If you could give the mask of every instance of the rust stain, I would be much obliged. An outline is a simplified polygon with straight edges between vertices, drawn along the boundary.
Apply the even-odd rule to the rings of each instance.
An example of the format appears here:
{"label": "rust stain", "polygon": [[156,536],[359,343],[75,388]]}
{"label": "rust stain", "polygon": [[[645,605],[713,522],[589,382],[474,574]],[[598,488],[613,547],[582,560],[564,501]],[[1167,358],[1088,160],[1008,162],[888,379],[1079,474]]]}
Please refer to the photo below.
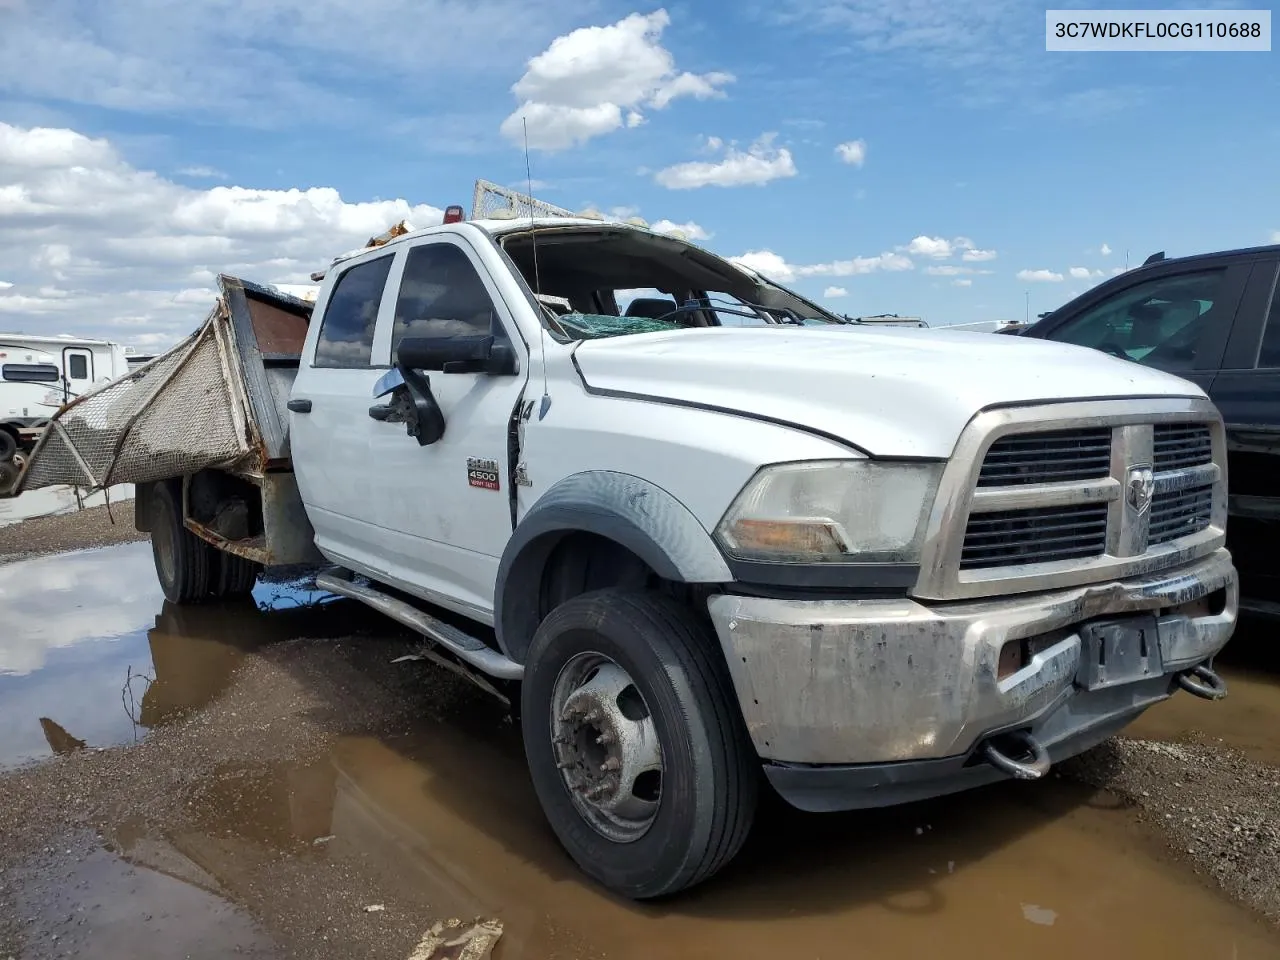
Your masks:
{"label": "rust stain", "polygon": [[301,355],[308,327],[308,319],[274,305],[251,298],[247,298],[252,328],[260,351],[265,354]]}
{"label": "rust stain", "polygon": [[380,235],[370,238],[366,245],[367,248],[377,247],[385,244],[395,238],[406,234],[410,232],[406,222],[402,220]]}
{"label": "rust stain", "polygon": [[267,546],[265,537],[261,535],[243,540],[229,540],[198,521],[188,518],[183,525],[191,532],[220,550],[245,559],[268,565],[274,563],[274,556]]}

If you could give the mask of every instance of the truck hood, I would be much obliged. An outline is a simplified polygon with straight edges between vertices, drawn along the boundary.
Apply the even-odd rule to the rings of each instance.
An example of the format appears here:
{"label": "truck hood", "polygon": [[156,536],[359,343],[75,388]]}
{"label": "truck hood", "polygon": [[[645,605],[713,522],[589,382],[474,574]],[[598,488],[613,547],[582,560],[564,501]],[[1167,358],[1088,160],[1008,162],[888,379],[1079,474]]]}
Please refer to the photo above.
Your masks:
{"label": "truck hood", "polygon": [[810,428],[842,439],[876,457],[948,458],[966,422],[991,405],[1130,397],[1204,397],[1204,393],[1189,381],[1083,347],[975,332],[845,327],[822,329],[781,326],[752,328],[703,328],[584,341],[573,353],[587,389],[721,409]]}

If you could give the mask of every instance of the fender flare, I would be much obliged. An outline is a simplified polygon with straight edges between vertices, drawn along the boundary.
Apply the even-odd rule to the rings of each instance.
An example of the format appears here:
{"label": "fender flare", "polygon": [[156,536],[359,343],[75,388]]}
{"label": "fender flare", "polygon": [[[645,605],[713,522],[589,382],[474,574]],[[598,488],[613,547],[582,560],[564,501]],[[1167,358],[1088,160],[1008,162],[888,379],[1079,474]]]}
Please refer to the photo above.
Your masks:
{"label": "fender flare", "polygon": [[687,583],[725,583],[735,579],[710,534],[684,504],[662,488],[637,476],[611,471],[587,471],[561,479],[536,501],[517,526],[501,558],[495,593],[495,629],[499,645],[506,655],[521,664],[538,624],[539,592],[546,563],[556,545],[568,534],[580,532],[599,535],[630,550],[665,580]]}

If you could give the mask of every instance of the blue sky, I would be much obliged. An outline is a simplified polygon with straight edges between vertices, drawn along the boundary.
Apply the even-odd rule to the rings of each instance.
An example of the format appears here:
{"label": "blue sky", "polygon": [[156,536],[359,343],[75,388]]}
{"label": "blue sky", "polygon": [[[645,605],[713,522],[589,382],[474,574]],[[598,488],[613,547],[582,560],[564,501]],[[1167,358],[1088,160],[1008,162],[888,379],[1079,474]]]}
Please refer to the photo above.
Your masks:
{"label": "blue sky", "polygon": [[519,118],[528,120],[535,193],[562,206],[620,212],[682,224],[720,254],[739,256],[844,312],[921,314],[932,324],[1020,317],[1055,307],[1113,271],[1163,248],[1171,255],[1269,242],[1280,230],[1280,115],[1275,111],[1280,75],[1275,53],[1046,53],[1043,6],[1001,0],[968,7],[938,0],[789,0],[640,6],[612,0],[469,0],[209,0],[184,6],[163,1],[0,0],[0,329],[94,334],[158,348],[202,320],[217,271],[296,286],[329,258],[405,216],[423,226],[447,203],[467,204],[477,176],[519,186],[525,177]]}

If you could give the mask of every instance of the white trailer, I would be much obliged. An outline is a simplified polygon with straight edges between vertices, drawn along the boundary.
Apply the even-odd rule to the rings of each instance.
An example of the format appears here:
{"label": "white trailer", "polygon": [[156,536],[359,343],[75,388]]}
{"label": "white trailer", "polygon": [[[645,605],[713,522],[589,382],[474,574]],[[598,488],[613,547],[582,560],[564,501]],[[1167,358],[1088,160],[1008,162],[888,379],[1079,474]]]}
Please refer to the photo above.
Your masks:
{"label": "white trailer", "polygon": [[0,332],[0,463],[11,461],[16,453],[30,449],[49,420],[60,407],[93,388],[122,376],[129,371],[128,352],[123,345],[109,341],[73,337],[68,335],[46,336]]}

